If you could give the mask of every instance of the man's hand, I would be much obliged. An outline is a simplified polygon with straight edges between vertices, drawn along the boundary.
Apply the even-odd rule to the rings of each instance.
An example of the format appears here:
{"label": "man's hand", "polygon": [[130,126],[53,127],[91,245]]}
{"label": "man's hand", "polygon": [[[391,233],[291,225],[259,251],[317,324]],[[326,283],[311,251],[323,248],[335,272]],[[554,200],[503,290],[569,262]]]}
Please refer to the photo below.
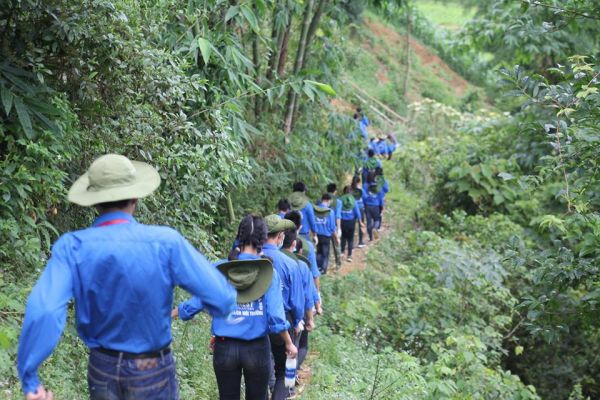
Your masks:
{"label": "man's hand", "polygon": [[312,332],[315,328],[315,324],[314,319],[311,318],[311,319],[306,322],[305,328],[307,332]]}
{"label": "man's hand", "polygon": [[26,394],[26,399],[29,400],[53,400],[53,393],[50,391],[46,391],[44,387],[40,384],[37,388],[35,393],[30,392]]}
{"label": "man's hand", "polygon": [[323,309],[321,303],[322,302],[317,302],[319,303],[316,303],[315,307],[317,315],[322,315],[323,313]]}
{"label": "man's hand", "polygon": [[295,345],[291,342],[287,343],[286,344],[286,354],[288,358],[292,358],[292,359],[297,357],[298,351]]}
{"label": "man's hand", "polygon": [[299,336],[302,331],[303,331],[305,326],[303,321],[300,321],[296,327],[294,328],[294,332],[296,336]]}
{"label": "man's hand", "polygon": [[318,246],[318,236],[316,235],[313,236],[313,241],[315,246]]}
{"label": "man's hand", "polygon": [[177,319],[179,315],[178,308],[174,308],[171,313],[171,318],[173,319]]}

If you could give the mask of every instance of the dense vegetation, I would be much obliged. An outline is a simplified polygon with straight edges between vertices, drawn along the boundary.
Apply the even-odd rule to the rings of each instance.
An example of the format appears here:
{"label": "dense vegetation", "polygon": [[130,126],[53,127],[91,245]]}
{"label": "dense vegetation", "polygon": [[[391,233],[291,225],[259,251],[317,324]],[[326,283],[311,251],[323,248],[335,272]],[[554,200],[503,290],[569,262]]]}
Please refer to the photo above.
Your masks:
{"label": "dense vegetation", "polygon": [[[357,144],[349,140],[351,103],[372,95],[409,119],[404,125],[391,115],[370,114],[376,132],[396,130],[404,145],[384,167],[393,184],[389,233],[369,255],[367,271],[323,283],[326,314],[313,340],[318,353],[306,398],[575,399],[600,398],[600,325],[598,303],[600,296],[600,125],[599,4],[591,0],[508,1],[477,2],[466,0],[416,7],[413,1],[375,1],[368,12],[361,1],[333,2],[325,0],[248,2],[196,0],[183,3],[172,0],[68,1],[3,1],[0,14],[0,394],[17,398],[14,358],[24,299],[48,256],[49,245],[61,232],[89,224],[92,213],[65,203],[65,188],[99,153],[120,152],[158,165],[164,182],[158,194],[142,204],[141,221],[173,225],[213,257],[231,237],[231,220],[243,211],[268,211],[296,177],[306,180],[314,196],[328,179],[342,180],[353,167]],[[173,324],[183,398],[211,398],[216,391],[205,343],[208,335],[206,319],[190,325]],[[42,370],[42,378],[65,399],[85,393],[85,350],[70,325],[55,355]],[[408,32],[435,49],[440,57],[472,83],[458,90],[447,71],[429,67],[414,47],[407,52],[402,36],[384,36],[370,24],[386,18],[388,31]],[[451,6],[456,14],[465,5],[474,19],[446,29],[436,26],[432,9]],[[328,97],[337,91],[339,104],[331,108]]]}

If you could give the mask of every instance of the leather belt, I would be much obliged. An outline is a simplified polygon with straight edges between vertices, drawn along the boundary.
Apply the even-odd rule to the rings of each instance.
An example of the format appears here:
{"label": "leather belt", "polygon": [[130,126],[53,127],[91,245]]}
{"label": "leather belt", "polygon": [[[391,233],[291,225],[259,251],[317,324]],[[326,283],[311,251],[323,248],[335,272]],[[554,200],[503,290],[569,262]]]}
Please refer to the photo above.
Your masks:
{"label": "leather belt", "polygon": [[170,353],[171,350],[168,346],[160,350],[154,352],[138,353],[133,353],[123,352],[102,348],[93,349],[101,353],[112,356],[117,357],[121,356],[124,359],[140,359],[159,358]]}

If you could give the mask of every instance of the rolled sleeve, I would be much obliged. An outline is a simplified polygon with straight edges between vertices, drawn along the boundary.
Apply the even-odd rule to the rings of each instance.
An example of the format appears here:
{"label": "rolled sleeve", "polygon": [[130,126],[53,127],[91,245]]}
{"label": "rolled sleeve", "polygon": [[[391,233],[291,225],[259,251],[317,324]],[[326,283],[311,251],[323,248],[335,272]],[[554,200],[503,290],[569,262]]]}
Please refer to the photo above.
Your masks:
{"label": "rolled sleeve", "polygon": [[204,309],[202,302],[198,297],[193,297],[186,301],[181,303],[178,307],[179,318],[184,321],[192,319],[193,317]]}

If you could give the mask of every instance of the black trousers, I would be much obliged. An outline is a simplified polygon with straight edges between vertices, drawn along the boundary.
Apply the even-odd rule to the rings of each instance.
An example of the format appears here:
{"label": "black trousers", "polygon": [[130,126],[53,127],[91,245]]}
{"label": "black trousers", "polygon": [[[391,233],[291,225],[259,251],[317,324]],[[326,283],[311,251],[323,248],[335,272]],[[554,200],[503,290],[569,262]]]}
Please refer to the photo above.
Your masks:
{"label": "black trousers", "polygon": [[380,224],[381,218],[381,207],[374,205],[365,205],[367,224],[367,229],[369,237],[369,240],[373,240],[373,228],[378,229]]}
{"label": "black trousers", "polygon": [[298,348],[298,361],[297,368],[301,368],[300,367],[304,361],[308,353],[309,348],[308,345],[308,338],[309,332],[305,330],[301,332]]}
{"label": "black trousers", "polygon": [[245,388],[245,398],[249,400],[263,400],[267,399],[270,362],[270,347],[268,335],[264,337],[249,341],[227,338],[216,338],[213,359],[213,364],[218,386],[220,400],[240,400],[241,377],[244,376]]}
{"label": "black trousers", "polygon": [[360,226],[360,222],[361,220],[364,224],[366,218],[365,209],[366,208],[362,207],[360,208],[361,214],[361,218],[359,221],[357,218],[356,222],[358,226],[358,234],[359,244],[364,244],[363,230],[362,230]]}
{"label": "black trousers", "polygon": [[326,274],[328,269],[330,248],[331,242],[331,237],[324,236],[322,235],[318,235],[318,241],[316,259],[317,257],[317,265],[319,270],[322,274]]}
{"label": "black trousers", "polygon": [[341,219],[341,229],[342,233],[341,240],[341,253],[343,253],[347,244],[348,248],[348,257],[352,256],[353,245],[354,239],[354,235],[356,223],[356,219],[347,220]]}

